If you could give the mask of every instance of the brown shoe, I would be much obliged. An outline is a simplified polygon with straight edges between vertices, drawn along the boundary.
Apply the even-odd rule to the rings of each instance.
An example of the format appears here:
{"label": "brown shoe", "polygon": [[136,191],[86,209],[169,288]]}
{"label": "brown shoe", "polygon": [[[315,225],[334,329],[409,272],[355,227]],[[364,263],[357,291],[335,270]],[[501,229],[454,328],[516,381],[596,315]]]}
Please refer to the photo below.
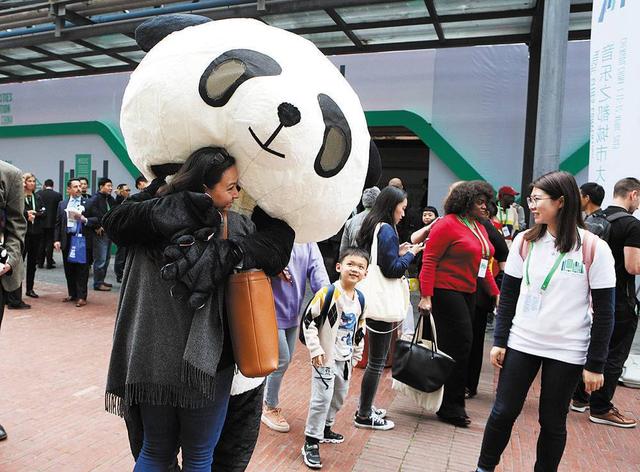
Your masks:
{"label": "brown shoe", "polygon": [[76,305],[76,307],[82,307],[86,305],[87,303],[88,302],[84,299],[78,299]]}
{"label": "brown shoe", "polygon": [[99,291],[110,291],[111,289],[110,287],[104,284],[94,287],[94,290]]}
{"label": "brown shoe", "polygon": [[281,409],[279,408],[272,408],[263,403],[263,410],[261,418],[261,421],[271,429],[275,431],[282,432],[287,432],[290,430],[290,426],[282,414]]}
{"label": "brown shoe", "polygon": [[602,424],[614,426],[624,428],[634,428],[638,422],[630,418],[625,417],[617,408],[613,407],[609,412],[602,414],[595,414],[591,411],[589,419],[591,421],[598,424]]}
{"label": "brown shoe", "polygon": [[67,303],[65,302],[75,302],[77,299],[75,297],[71,297],[69,296],[64,298],[60,301]]}

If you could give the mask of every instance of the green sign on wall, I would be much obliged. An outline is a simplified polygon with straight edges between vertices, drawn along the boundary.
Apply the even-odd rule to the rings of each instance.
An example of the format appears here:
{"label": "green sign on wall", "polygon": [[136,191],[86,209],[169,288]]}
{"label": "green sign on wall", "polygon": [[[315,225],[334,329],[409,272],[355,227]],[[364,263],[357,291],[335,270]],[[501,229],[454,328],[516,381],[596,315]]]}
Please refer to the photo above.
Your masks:
{"label": "green sign on wall", "polygon": [[75,154],[75,160],[74,177],[86,177],[90,182],[91,172],[91,154]]}

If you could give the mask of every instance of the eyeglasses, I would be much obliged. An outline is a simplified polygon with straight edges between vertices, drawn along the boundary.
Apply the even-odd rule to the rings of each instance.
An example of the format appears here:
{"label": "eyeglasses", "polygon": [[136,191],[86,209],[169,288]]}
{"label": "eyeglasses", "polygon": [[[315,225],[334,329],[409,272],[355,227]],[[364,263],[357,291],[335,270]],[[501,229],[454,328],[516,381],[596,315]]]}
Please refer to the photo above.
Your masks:
{"label": "eyeglasses", "polygon": [[552,199],[552,197],[539,197],[537,196],[533,197],[529,196],[528,198],[527,196],[527,202],[530,207],[537,207],[540,201],[545,200]]}

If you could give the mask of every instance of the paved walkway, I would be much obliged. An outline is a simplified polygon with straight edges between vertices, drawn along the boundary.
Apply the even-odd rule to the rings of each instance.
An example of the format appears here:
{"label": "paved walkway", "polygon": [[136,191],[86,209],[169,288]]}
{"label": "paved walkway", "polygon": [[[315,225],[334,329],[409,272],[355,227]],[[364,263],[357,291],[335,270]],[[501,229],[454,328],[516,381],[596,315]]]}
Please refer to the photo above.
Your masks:
{"label": "paved walkway", "polygon": [[[73,472],[95,471],[124,472],[133,468],[123,421],[103,410],[103,392],[118,293],[90,292],[88,305],[81,310],[58,301],[65,295],[62,285],[38,281],[35,288],[41,295],[30,310],[6,310],[0,338],[0,421],[7,429],[10,438],[0,444],[0,472],[58,471]],[[390,389],[390,373],[385,371],[376,405],[389,409],[389,416],[397,425],[393,431],[377,432],[358,430],[352,427],[351,419],[357,403],[361,371],[356,370],[350,395],[334,429],[346,435],[346,442],[340,445],[323,445],[321,451],[326,471],[472,471],[478,455],[483,429],[490,407],[495,380],[491,368],[484,368],[479,396],[468,403],[468,410],[473,422],[469,429],[456,428],[439,422]],[[561,471],[640,471],[640,430],[628,430],[592,425],[585,414],[571,413],[569,419],[569,440]],[[292,426],[291,433],[283,434],[261,428],[259,441],[249,471],[307,471],[300,457],[309,386],[308,358],[299,344],[298,350],[282,387],[281,405]],[[536,412],[539,388],[536,384],[514,429],[511,442],[503,458],[502,471],[530,471],[533,467],[538,426]],[[623,412],[640,414],[640,391],[619,387],[615,402]],[[56,283],[61,268],[39,274]]]}

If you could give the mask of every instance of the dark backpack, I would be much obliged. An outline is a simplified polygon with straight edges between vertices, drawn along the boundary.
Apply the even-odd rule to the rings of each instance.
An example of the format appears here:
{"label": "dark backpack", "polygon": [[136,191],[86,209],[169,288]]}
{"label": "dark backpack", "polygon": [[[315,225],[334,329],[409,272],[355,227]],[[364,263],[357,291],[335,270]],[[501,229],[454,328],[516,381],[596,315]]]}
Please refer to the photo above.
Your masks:
{"label": "dark backpack", "polygon": [[[335,289],[335,284],[329,284],[322,306],[320,314],[315,320],[318,330],[323,325],[327,317]],[[304,336],[303,326],[304,320],[308,312],[311,303],[315,297],[313,297],[306,306],[301,317],[299,327],[299,339],[302,344],[306,345],[306,340]],[[365,301],[364,296],[360,290],[356,289],[356,291],[359,301],[361,309],[361,315],[364,314]]]}
{"label": "dark backpack", "polygon": [[618,212],[608,216],[601,210],[598,211],[588,216],[585,220],[585,225],[587,230],[596,235],[608,243],[609,243],[611,230],[611,223],[619,219],[627,217],[633,217],[633,215],[623,211]]}

